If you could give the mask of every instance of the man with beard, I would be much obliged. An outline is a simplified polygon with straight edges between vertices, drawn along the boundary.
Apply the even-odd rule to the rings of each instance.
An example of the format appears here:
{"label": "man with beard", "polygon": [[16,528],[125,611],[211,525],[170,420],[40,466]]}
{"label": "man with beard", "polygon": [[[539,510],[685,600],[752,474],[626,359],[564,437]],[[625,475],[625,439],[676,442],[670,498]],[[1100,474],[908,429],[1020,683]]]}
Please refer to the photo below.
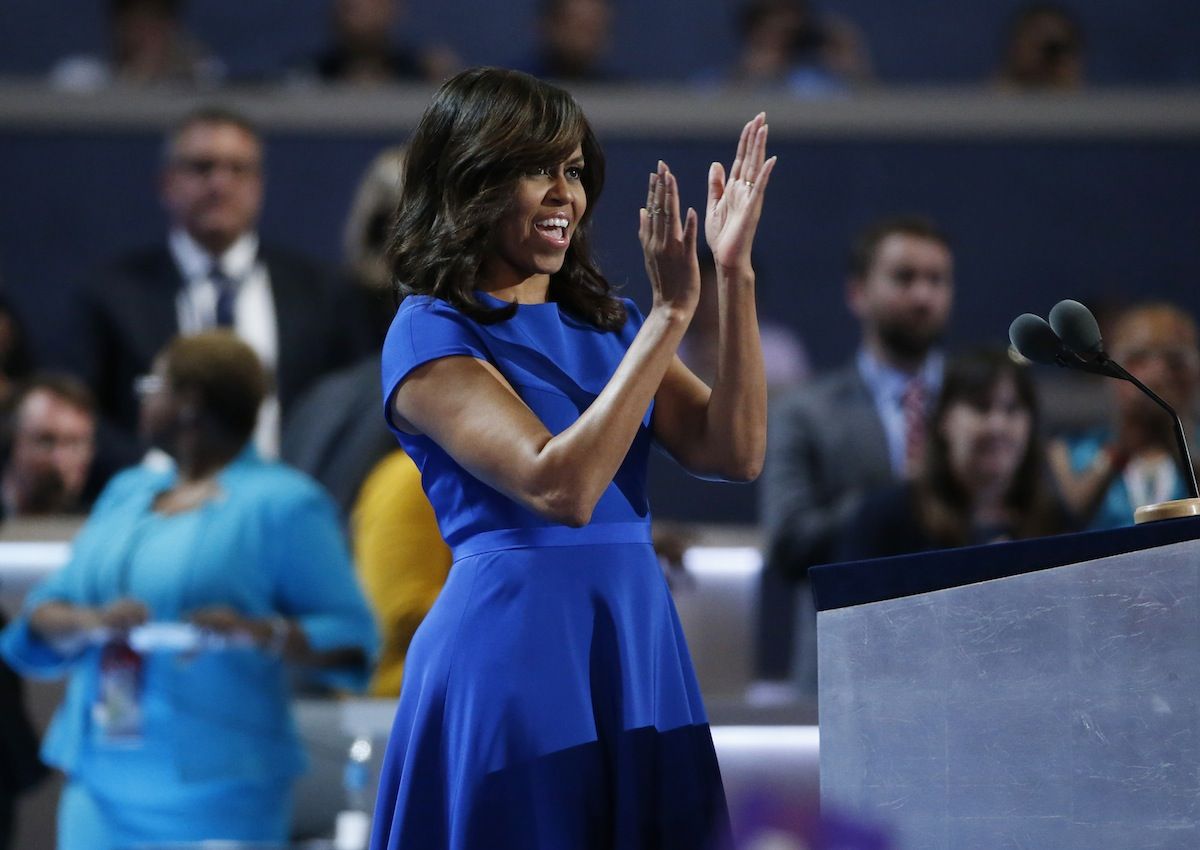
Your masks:
{"label": "man with beard", "polygon": [[[1110,381],[1113,403],[1113,424],[1052,445],[1049,460],[1063,498],[1079,523],[1095,530],[1133,525],[1134,510],[1139,506],[1187,497],[1186,483],[1180,472],[1172,419],[1131,383]],[[1108,343],[1114,359],[1175,408],[1183,420],[1195,452],[1196,406],[1200,388],[1200,335],[1192,317],[1171,303],[1146,303],[1126,310],[1115,322]]]}
{"label": "man with beard", "polygon": [[789,605],[792,588],[799,589],[794,641],[787,633],[793,621],[764,606],[759,635],[760,672],[772,678],[788,674],[787,646],[795,645],[790,671],[805,692],[816,691],[815,615],[807,582],[807,568],[831,559],[831,547],[842,526],[865,496],[916,474],[924,450],[926,416],[940,388],[943,358],[937,347],[949,315],[953,293],[953,259],[947,239],[933,223],[921,217],[897,217],[875,223],[858,237],[851,253],[846,302],[862,327],[862,342],[855,360],[781,400],[772,410],[762,491],[762,516],[767,534],[762,598],[766,605]]}
{"label": "man with beard", "polygon": [[92,395],[85,385],[71,376],[48,373],[33,377],[22,389],[15,400],[9,456],[0,478],[0,509],[4,518],[73,513],[85,511],[84,492],[93,459],[96,419]]}

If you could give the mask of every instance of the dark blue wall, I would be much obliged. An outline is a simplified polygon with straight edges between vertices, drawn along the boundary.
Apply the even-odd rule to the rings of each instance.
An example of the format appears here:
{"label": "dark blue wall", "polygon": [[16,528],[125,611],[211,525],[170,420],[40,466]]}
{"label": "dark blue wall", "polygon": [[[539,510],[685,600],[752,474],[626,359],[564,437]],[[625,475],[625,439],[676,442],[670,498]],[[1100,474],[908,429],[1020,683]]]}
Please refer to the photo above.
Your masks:
{"label": "dark blue wall", "polygon": [[[774,144],[779,159],[759,237],[762,312],[800,331],[817,366],[827,366],[847,356],[855,342],[854,327],[842,303],[845,246],[858,228],[880,214],[911,209],[932,215],[950,231],[956,245],[960,286],[952,340],[1003,342],[1009,318],[1027,309],[1045,310],[1060,297],[1168,297],[1200,312],[1200,142],[877,142],[828,140]],[[69,341],[65,320],[74,287],[105,257],[160,236],[163,224],[155,192],[158,137],[152,134],[0,133],[0,265],[7,287],[32,325],[38,349],[50,362],[58,362]],[[336,263],[343,218],[359,175],[377,149],[396,140],[387,136],[270,135],[268,193],[262,230],[267,237]],[[596,216],[596,244],[606,273],[645,304],[646,289],[636,234],[636,211],[643,199],[646,174],[661,155],[680,175],[684,202],[702,207],[706,167],[713,158],[729,159],[728,146],[705,142],[621,140],[607,144],[610,177]]]}
{"label": "dark blue wall", "polygon": [[[926,0],[912,3],[881,0],[813,0],[818,7],[850,17],[865,31],[881,80],[896,83],[967,83],[987,78],[995,64],[1000,35],[1018,0]],[[1165,85],[1200,84],[1200,3],[1187,0],[1065,0],[1085,22],[1091,79],[1100,84]],[[737,4],[728,0],[614,0],[617,14],[611,65],[628,78],[645,80],[682,79],[728,61],[735,41],[730,22]],[[193,30],[226,60],[239,77],[274,73],[294,57],[306,55],[322,44],[327,0],[194,0],[188,17]],[[530,52],[536,0],[442,0],[422,3],[410,0],[406,30],[412,41],[440,40],[449,44],[470,64],[513,64]],[[104,0],[5,0],[0,6],[0,74],[43,74],[58,56],[104,49]]]}

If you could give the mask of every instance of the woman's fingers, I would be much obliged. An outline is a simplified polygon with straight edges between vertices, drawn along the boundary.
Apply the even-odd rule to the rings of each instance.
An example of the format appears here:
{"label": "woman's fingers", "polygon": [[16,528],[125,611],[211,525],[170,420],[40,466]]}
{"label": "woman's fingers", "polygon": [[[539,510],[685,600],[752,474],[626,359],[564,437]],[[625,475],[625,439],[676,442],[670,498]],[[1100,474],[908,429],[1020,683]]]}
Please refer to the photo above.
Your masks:
{"label": "woman's fingers", "polygon": [[743,162],[747,152],[747,148],[751,135],[756,127],[762,112],[759,117],[758,115],[744,126],[739,139],[734,161],[731,167],[729,178],[732,182],[742,178]]}
{"label": "woman's fingers", "polygon": [[698,214],[694,208],[689,207],[686,214],[685,223],[682,234],[685,252],[689,255],[695,254],[698,237]]}
{"label": "woman's fingers", "polygon": [[[749,147],[743,169],[744,178],[755,183],[765,158],[765,152],[768,130],[767,124],[763,120],[755,131],[753,142]],[[756,121],[761,121],[764,117],[761,112]]]}
{"label": "woman's fingers", "polygon": [[707,215],[712,215],[714,208],[724,195],[726,185],[724,168],[720,162],[713,162],[710,166],[708,178]]}

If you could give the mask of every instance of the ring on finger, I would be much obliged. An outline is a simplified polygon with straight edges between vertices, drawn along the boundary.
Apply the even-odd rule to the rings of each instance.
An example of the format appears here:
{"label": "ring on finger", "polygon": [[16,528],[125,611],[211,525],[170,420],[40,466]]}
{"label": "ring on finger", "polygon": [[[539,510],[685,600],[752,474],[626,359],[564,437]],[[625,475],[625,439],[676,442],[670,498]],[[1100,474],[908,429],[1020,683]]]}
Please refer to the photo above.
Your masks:
{"label": "ring on finger", "polygon": [[747,187],[747,188],[752,190],[754,186],[754,181],[748,180],[748,179],[743,181]]}

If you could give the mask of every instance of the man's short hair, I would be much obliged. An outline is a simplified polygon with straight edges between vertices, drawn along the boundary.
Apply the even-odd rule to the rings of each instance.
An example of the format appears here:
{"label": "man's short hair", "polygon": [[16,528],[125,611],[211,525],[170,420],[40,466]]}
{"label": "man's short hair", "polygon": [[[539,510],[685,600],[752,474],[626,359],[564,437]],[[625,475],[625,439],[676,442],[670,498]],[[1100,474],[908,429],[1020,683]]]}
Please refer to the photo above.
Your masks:
{"label": "man's short hair", "polygon": [[896,234],[914,237],[939,243],[949,251],[951,246],[945,233],[928,217],[917,215],[900,215],[879,220],[873,223],[859,233],[852,246],[849,259],[849,272],[852,278],[861,279],[867,276],[874,262],[880,245],[888,237]]}
{"label": "man's short hair", "polygon": [[237,127],[251,136],[262,146],[262,136],[258,127],[248,116],[232,108],[217,104],[207,104],[188,111],[182,118],[173,125],[166,135],[164,149],[164,159],[169,163],[173,153],[175,143],[184,132],[196,125],[229,125]]}
{"label": "man's short hair", "polygon": [[84,382],[69,374],[53,372],[42,372],[34,375],[22,384],[13,401],[12,411],[18,412],[27,398],[37,391],[44,391],[64,401],[81,412],[94,417],[96,412],[95,396]]}

